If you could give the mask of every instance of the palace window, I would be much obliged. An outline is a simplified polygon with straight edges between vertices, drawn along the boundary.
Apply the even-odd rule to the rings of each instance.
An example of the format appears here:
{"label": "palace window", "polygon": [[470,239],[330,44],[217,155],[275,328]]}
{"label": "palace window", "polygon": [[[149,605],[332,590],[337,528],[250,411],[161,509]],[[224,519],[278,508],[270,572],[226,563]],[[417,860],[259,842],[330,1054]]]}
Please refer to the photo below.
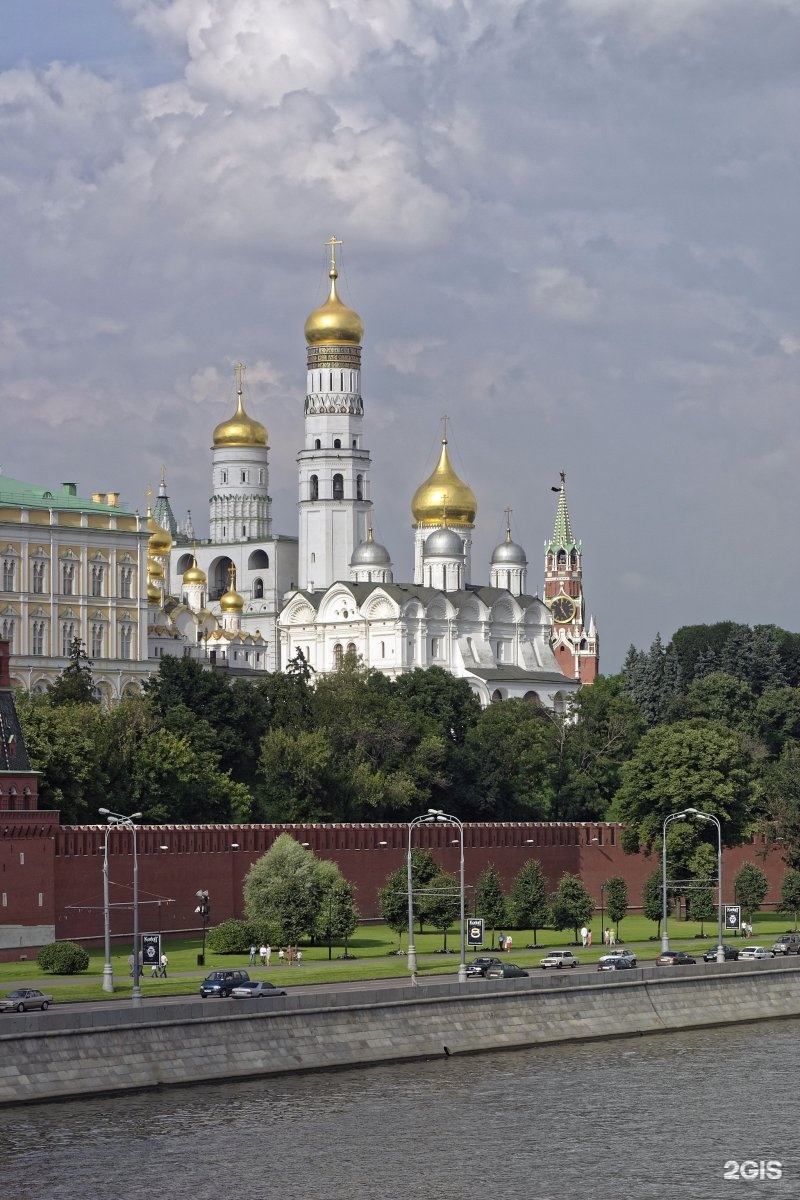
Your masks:
{"label": "palace window", "polygon": [[62,563],[62,594],[70,597],[73,593],[75,578],[75,564],[71,562]]}
{"label": "palace window", "polygon": [[32,574],[33,592],[36,594],[44,594],[45,569],[46,565],[44,561],[36,561],[33,563]]}
{"label": "palace window", "polygon": [[98,658],[103,656],[104,626],[100,623],[94,623],[91,628],[91,657]]}
{"label": "palace window", "polygon": [[45,622],[41,620],[37,621],[32,621],[31,634],[31,650],[33,655],[44,655],[44,650]]}
{"label": "palace window", "polygon": [[12,619],[4,619],[0,631],[3,639],[11,643],[11,648],[13,652],[15,628],[15,621]]}
{"label": "palace window", "polygon": [[123,566],[120,570],[120,596],[123,598],[132,598],[132,591],[133,568],[129,566]]}
{"label": "palace window", "polygon": [[76,636],[76,627],[74,621],[63,621],[61,629],[61,656],[68,657],[74,640]]}
{"label": "palace window", "polygon": [[104,570],[103,566],[93,565],[91,571],[91,595],[95,597],[103,596],[103,588]]}
{"label": "palace window", "polygon": [[3,591],[14,591],[15,568],[16,564],[14,559],[5,558],[3,562]]}
{"label": "palace window", "polygon": [[131,624],[122,624],[120,627],[120,657],[123,659],[131,659],[132,655],[133,637],[133,630]]}

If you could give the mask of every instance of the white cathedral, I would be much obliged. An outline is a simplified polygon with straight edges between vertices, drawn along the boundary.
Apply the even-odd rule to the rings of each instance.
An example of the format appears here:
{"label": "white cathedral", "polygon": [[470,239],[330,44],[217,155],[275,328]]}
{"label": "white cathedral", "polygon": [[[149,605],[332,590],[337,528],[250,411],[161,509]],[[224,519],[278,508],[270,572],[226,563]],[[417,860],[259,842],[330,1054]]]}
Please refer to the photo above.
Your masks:
{"label": "white cathedral", "polygon": [[362,320],[337,295],[336,241],[330,240],[330,295],[306,320],[307,366],[304,442],[298,454],[299,522],[297,536],[272,533],[267,429],[244,410],[243,365],[236,366],[236,412],[213,430],[209,538],[196,538],[190,518],[179,530],[167,491],[165,475],[145,520],[121,506],[116,492],[82,499],[71,482],[54,492],[0,476],[0,560],[0,635],[11,642],[12,675],[16,685],[42,691],[62,670],[73,638],[86,643],[103,700],[112,704],[155,670],[164,656],[192,657],[236,675],[283,670],[300,652],[315,674],[336,670],[350,653],[366,666],[393,676],[436,665],[467,681],[483,704],[519,696],[563,712],[568,696],[597,672],[598,639],[593,617],[585,624],[580,545],[572,536],[562,476],[554,536],[546,543],[544,600],[526,591],[528,563],[507,522],[506,538],[491,554],[488,585],[472,582],[472,538],[477,510],[475,495],[451,467],[445,421],[438,464],[413,495],[414,578],[395,583],[389,550],[373,539],[369,452],[364,443],[361,374]]}

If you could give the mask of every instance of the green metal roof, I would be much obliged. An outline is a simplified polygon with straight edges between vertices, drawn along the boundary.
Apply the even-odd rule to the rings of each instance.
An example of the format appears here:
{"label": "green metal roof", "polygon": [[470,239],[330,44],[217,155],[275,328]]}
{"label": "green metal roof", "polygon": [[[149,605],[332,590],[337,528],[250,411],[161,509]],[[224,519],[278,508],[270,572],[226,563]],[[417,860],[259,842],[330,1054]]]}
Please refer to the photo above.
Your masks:
{"label": "green metal roof", "polygon": [[130,516],[137,515],[132,510],[95,501],[77,495],[76,485],[72,483],[63,483],[54,489],[47,489],[17,480],[5,475],[0,475],[0,506],[12,505],[26,508],[68,510],[83,512],[100,512],[107,514]]}

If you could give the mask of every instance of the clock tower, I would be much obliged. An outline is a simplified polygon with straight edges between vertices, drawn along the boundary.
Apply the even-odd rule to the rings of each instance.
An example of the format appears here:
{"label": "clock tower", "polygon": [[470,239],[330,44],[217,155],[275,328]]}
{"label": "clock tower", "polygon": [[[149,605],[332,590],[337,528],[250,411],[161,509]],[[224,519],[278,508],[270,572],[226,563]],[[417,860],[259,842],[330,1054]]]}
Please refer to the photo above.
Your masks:
{"label": "clock tower", "polygon": [[564,674],[583,683],[592,683],[598,672],[599,650],[597,631],[593,615],[586,619],[582,580],[582,545],[573,537],[565,492],[565,471],[560,473],[560,487],[552,489],[559,494],[553,537],[545,544],[545,567],[544,600],[550,609],[553,620],[552,646],[557,660]]}

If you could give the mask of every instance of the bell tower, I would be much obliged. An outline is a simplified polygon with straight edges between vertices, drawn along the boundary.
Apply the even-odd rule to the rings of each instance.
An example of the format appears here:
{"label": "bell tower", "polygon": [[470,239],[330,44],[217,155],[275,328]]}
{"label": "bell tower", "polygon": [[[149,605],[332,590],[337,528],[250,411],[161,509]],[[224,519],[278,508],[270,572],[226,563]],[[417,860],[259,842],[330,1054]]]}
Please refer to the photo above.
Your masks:
{"label": "bell tower", "polygon": [[590,615],[587,624],[582,579],[582,544],[573,537],[565,490],[565,471],[560,472],[560,487],[551,488],[559,495],[553,536],[545,545],[544,601],[550,609],[553,620],[552,647],[563,674],[590,684],[597,676],[599,664],[599,643],[594,617]]}

